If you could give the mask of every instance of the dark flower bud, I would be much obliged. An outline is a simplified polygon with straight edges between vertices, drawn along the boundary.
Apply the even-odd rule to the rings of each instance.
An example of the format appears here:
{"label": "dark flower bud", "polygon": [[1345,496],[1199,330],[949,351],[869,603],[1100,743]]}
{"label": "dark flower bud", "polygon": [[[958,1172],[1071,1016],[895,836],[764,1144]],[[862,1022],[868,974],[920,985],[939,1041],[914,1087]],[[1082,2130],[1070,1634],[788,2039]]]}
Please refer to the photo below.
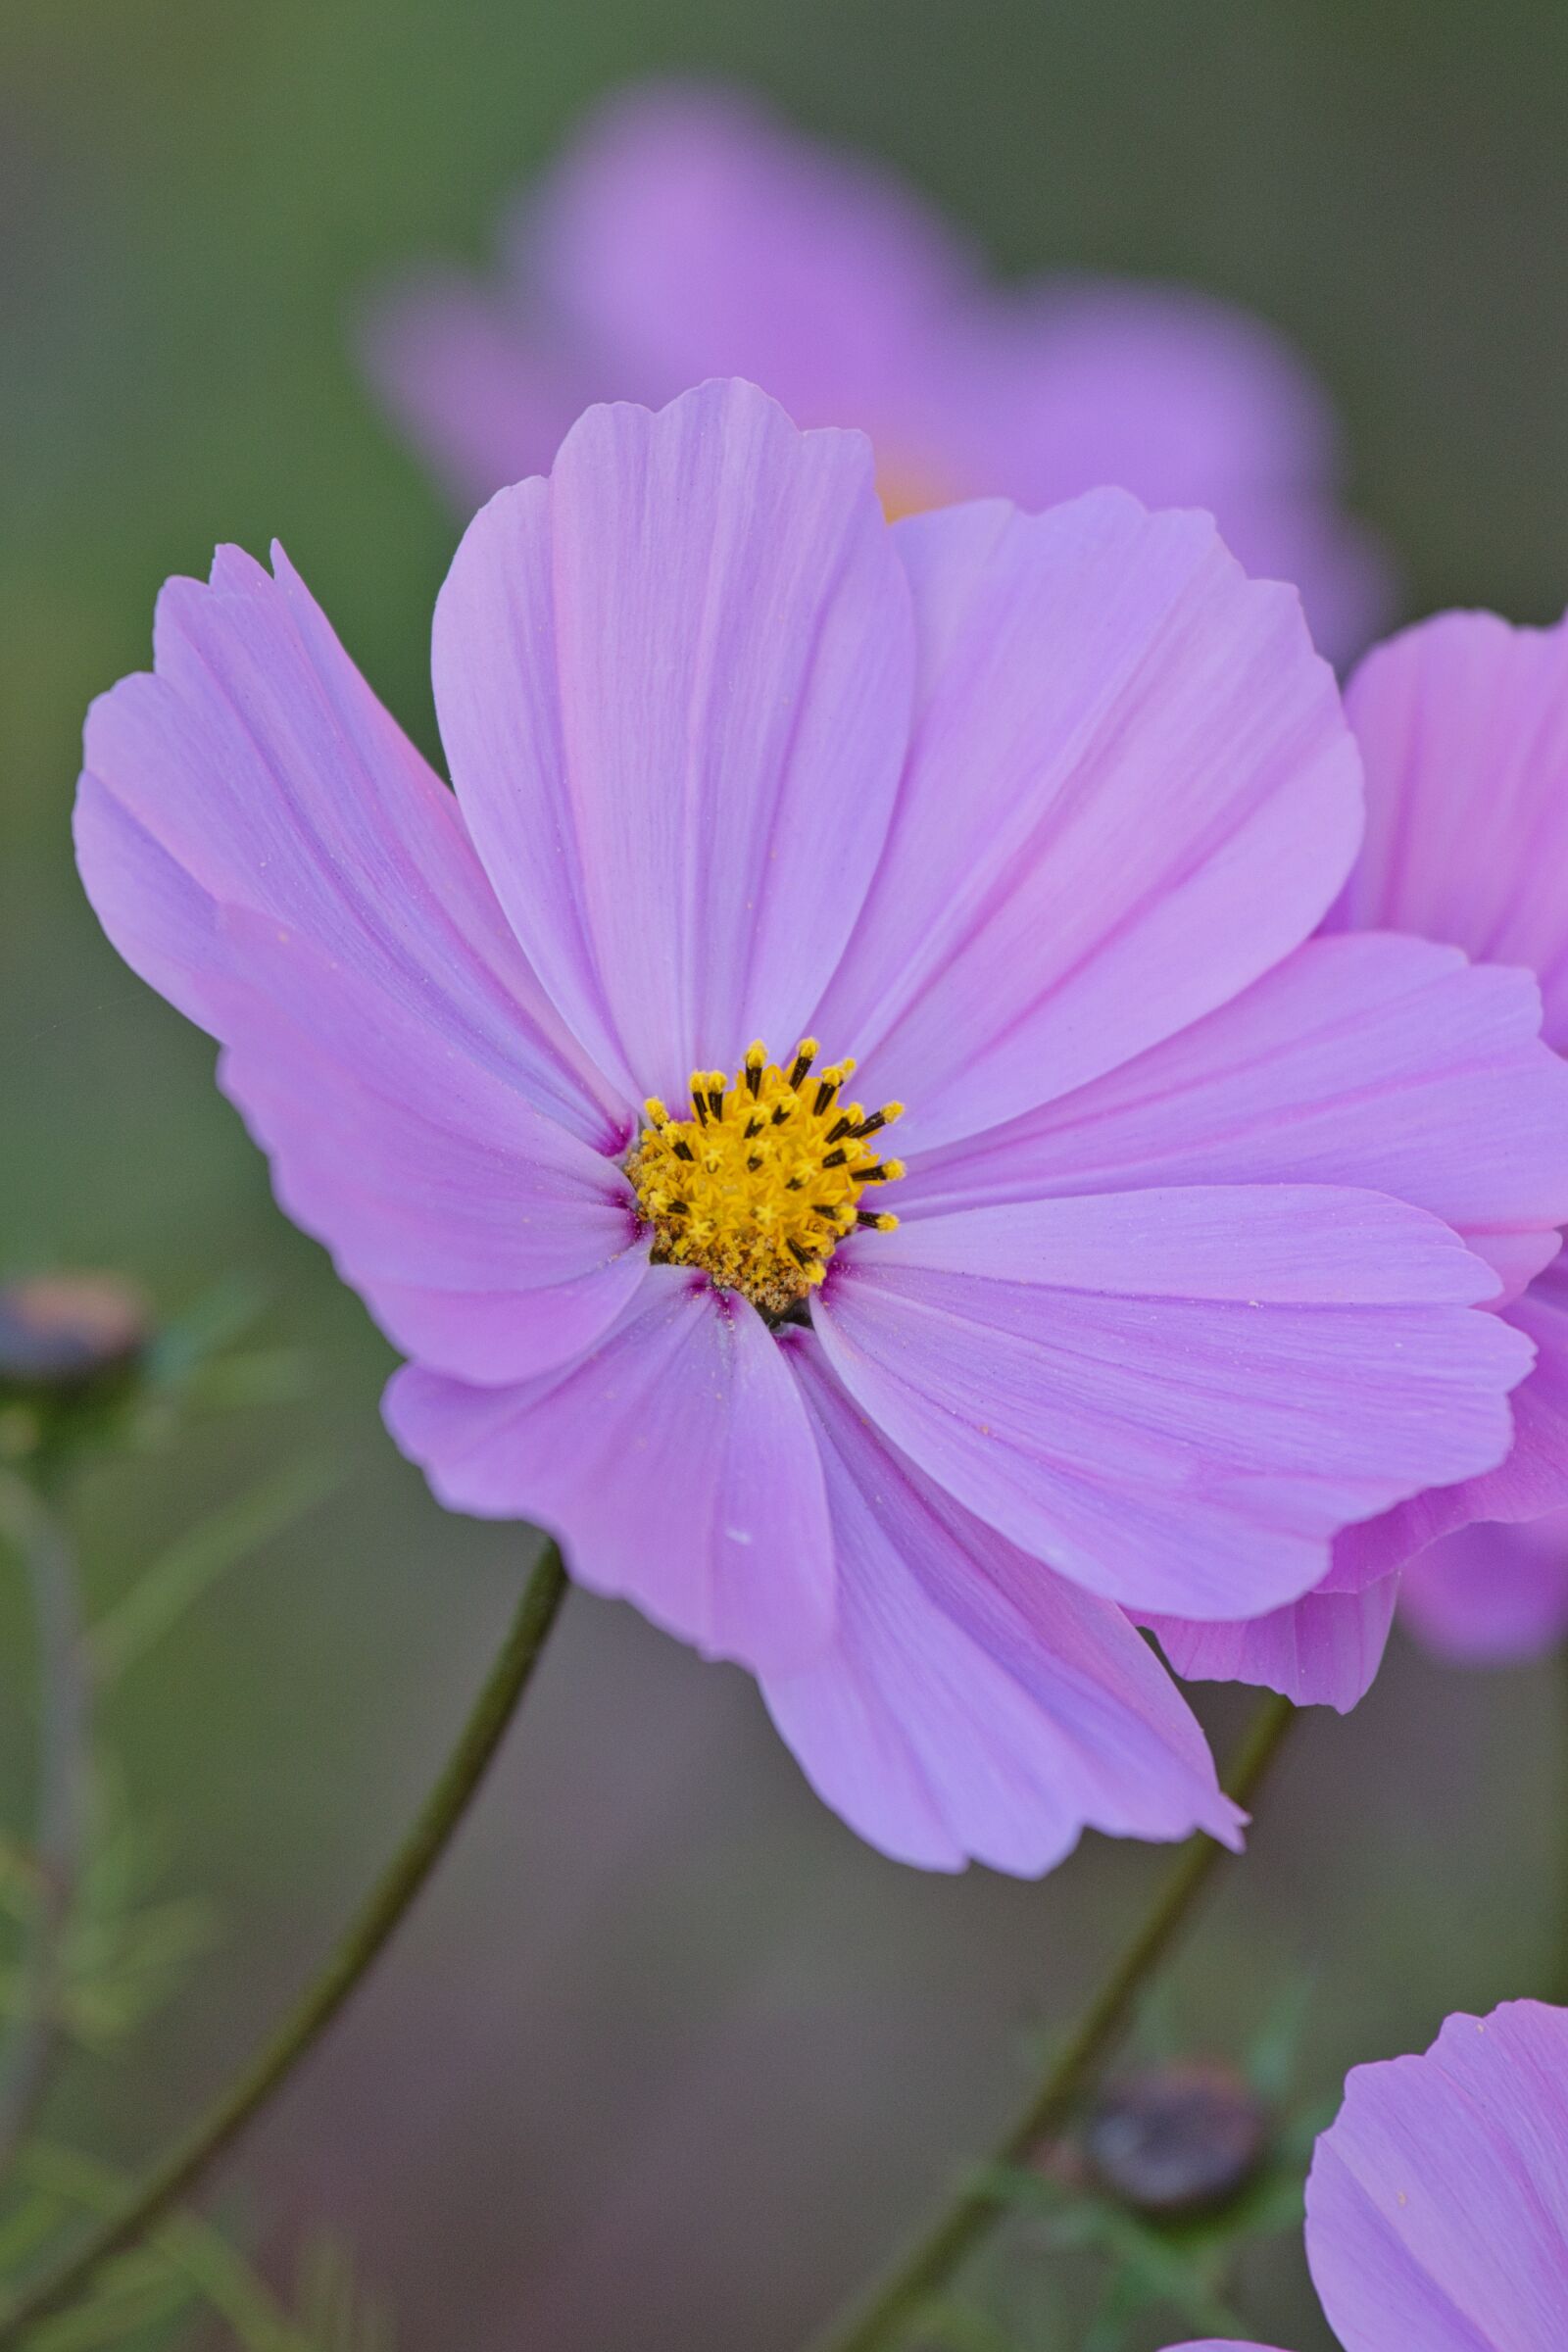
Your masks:
{"label": "dark flower bud", "polygon": [[1151,2215],[1173,2216],[1197,2213],[1225,2203],[1247,2183],[1264,2157],[1269,2133],[1268,2112],[1241,2074],[1218,2062],[1186,2061],[1139,2072],[1108,2087],[1090,2114],[1083,2134],[1083,2152],[1098,2185],[1131,2207]]}
{"label": "dark flower bud", "polygon": [[132,1369],[150,1335],[149,1306],[142,1293],[131,1283],[114,1274],[68,1272],[23,1279],[0,1287],[0,1390],[70,1395],[110,1382]]}

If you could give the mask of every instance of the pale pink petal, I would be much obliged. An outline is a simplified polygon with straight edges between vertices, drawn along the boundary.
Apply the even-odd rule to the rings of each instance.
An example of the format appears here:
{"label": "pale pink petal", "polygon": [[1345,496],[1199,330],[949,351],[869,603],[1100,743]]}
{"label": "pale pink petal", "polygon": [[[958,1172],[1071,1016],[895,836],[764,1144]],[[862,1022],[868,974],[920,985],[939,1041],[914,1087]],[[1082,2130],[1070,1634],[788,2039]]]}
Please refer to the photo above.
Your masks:
{"label": "pale pink petal", "polygon": [[1338,1540],[1329,1584],[1332,1589],[1356,1590],[1457,1529],[1477,1520],[1527,1521],[1568,1505],[1568,1269],[1559,1256],[1507,1310],[1506,1319],[1536,1348],[1535,1367],[1511,1396],[1515,1441],[1509,1453],[1494,1470],[1416,1497],[1364,1526],[1349,1529]]}
{"label": "pale pink petal", "polygon": [[1141,1619],[1157,1637],[1173,1670],[1185,1680],[1238,1682],[1273,1689],[1299,1705],[1324,1704],[1348,1713],[1366,1692],[1382,1662],[1400,1583],[1394,1573],[1354,1593],[1317,1591],[1259,1618],[1229,1623],[1198,1623],[1160,1616]]}
{"label": "pale pink petal", "polygon": [[916,518],[894,531],[913,583],[920,652],[913,746],[876,881],[812,1027],[835,1051],[857,1054],[869,1094],[909,1104],[909,1144],[927,1147],[987,1128],[1100,1077],[1236,995],[1311,932],[1345,876],[1360,832],[1359,767],[1329,670],[1314,654],[1292,593],[1247,580],[1201,514],[1149,514],[1126,495],[1104,491],[1038,517],[991,504]]}
{"label": "pale pink petal", "polygon": [[1306,2190],[1306,2247],[1309,2266],[1328,2323],[1345,2352],[1561,2352],[1568,2298],[1568,2011],[1519,2000],[1481,2017],[1450,2015],[1429,2052],[1352,2069],[1340,2114],[1317,2143]]}
{"label": "pale pink petal", "polygon": [[1487,612],[1447,612],[1403,633],[1370,655],[1350,682],[1346,700],[1367,765],[1368,824],[1365,849],[1333,919],[1347,927],[1387,926],[1455,943],[1479,957],[1527,965],[1542,981],[1551,1042],[1568,1048],[1568,906],[1561,881],[1568,864],[1568,622],[1547,630],[1515,628]]}
{"label": "pale pink petal", "polygon": [[273,577],[235,548],[216,558],[211,586],[176,578],[162,592],[155,635],[156,673],[128,677],[92,706],[75,835],[83,881],[110,937],[126,960],[190,1017],[221,1036],[236,971],[215,909],[233,906],[275,920],[401,1004],[416,1005],[457,1054],[492,1072],[597,1147],[614,1142],[621,1112],[548,1005],[499,908],[451,797],[361,678],[279,549]]}
{"label": "pale pink petal", "polygon": [[898,1858],[934,1868],[958,1868],[970,1857],[1010,1872],[1036,1876],[1064,1858],[1086,1825],[1113,1835],[1174,1839],[1200,1827],[1234,1844],[1240,1817],[1217,1788],[1212,1762],[1198,1726],[1122,1612],[1045,1570],[963,1510],[874,1432],[829,1373],[814,1339],[791,1332],[786,1341],[818,1433],[838,1563],[840,1615],[831,1650],[799,1673],[766,1677],[762,1690],[775,1721],[819,1793],[868,1841]]}
{"label": "pale pink petal", "polygon": [[521,1379],[578,1355],[613,1322],[641,1279],[648,1252],[623,1170],[541,1112],[508,1080],[466,1056],[428,1020],[421,1001],[377,988],[273,920],[234,910],[220,917],[237,979],[224,1004],[221,1084],[272,1159],[276,1196],[289,1216],[330,1248],[339,1272],[360,1291],[395,1344],[433,1368],[484,1384]]}
{"label": "pale pink petal", "polygon": [[1030,1203],[925,1218],[840,1249],[813,1312],[834,1369],[886,1433],[971,1510],[1064,1575],[1136,1608],[1205,1619],[1257,1615],[1320,1582],[1335,1529],[1432,1484],[1472,1474],[1501,1458],[1511,1436],[1505,1395],[1529,1366],[1529,1345],[1497,1315],[1470,1311],[1496,1282],[1435,1217],[1369,1192],[1282,1186],[1189,1188]]}
{"label": "pale pink petal", "polygon": [[1169,1184],[1307,1182],[1382,1190],[1439,1214],[1516,1290],[1557,1251],[1557,1225],[1568,1216],[1568,1068],[1540,1042],[1540,999],[1528,973],[1470,967],[1460,953],[1416,940],[1375,934],[1310,941],[1232,1002],[1102,1079],[985,1135],[912,1156],[897,1201],[904,1218],[952,1207]]}
{"label": "pale pink petal", "polygon": [[395,1377],[385,1398],[388,1426],[401,1448],[423,1467],[443,1504],[477,1516],[533,1521],[561,1539],[573,1577],[597,1592],[632,1599],[651,1619],[711,1657],[730,1657],[760,1672],[803,1664],[823,1650],[833,1631],[834,1570],[821,1468],[798,1387],[771,1333],[749,1305],[675,1267],[653,1267],[618,1324],[590,1355],[553,1374],[506,1388],[478,1389],[411,1366]]}
{"label": "pale pink petal", "polygon": [[911,643],[906,588],[874,497],[869,448],[855,434],[799,434],[778,408],[749,385],[710,383],[656,416],[630,406],[591,411],[565,440],[551,477],[500,494],[468,529],[437,607],[436,698],[459,795],[503,905],[556,1003],[586,1046],[632,1093],[682,1094],[694,1066],[734,1068],[755,1036],[790,1053],[851,930],[884,837],[907,729]]}

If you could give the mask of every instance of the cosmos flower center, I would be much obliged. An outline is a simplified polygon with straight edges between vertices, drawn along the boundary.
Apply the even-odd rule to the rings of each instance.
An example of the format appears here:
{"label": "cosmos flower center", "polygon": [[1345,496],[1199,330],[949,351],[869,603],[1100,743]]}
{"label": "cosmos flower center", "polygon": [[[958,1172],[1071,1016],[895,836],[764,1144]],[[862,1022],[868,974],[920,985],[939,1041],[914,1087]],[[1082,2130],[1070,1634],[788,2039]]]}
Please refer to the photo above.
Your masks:
{"label": "cosmos flower center", "polygon": [[647,1122],[627,1165],[643,1217],[653,1230],[653,1259],[705,1269],[717,1287],[739,1292],[767,1313],[784,1314],[821,1281],[835,1247],[858,1227],[891,1232],[897,1217],[858,1205],[866,1191],[903,1176],[903,1162],[880,1157],[875,1138],[902,1113],[903,1105],[892,1102],[873,1111],[839,1099],[857,1064],[849,1058],[813,1073],[817,1041],[804,1039],[787,1068],[771,1062],[760,1040],[751,1046],[733,1081],[720,1071],[693,1071],[690,1083],[691,1117],[676,1119],[657,1097],[646,1102]]}

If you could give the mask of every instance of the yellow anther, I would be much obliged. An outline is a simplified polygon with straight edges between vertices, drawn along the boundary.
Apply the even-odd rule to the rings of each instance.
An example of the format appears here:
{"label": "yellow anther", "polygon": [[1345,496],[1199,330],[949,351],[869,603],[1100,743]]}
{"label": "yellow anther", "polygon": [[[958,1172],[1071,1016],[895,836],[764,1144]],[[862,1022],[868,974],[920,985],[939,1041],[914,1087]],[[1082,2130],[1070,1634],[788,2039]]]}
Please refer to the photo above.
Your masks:
{"label": "yellow anther", "polygon": [[652,1227],[655,1260],[703,1268],[719,1288],[737,1290],[768,1313],[783,1313],[822,1281],[834,1248],[854,1230],[892,1231],[898,1219],[857,1206],[866,1185],[890,1182],[905,1173],[902,1161],[880,1161],[872,1136],[904,1109],[897,1103],[867,1117],[861,1103],[842,1104],[838,1093],[858,1065],[848,1057],[811,1075],[819,1048],[816,1039],[805,1038],[785,1067],[769,1061],[762,1040],[753,1041],[733,1081],[723,1071],[694,1070],[689,1083],[692,1117],[675,1120],[657,1097],[645,1104],[648,1122],[627,1164],[642,1214]]}

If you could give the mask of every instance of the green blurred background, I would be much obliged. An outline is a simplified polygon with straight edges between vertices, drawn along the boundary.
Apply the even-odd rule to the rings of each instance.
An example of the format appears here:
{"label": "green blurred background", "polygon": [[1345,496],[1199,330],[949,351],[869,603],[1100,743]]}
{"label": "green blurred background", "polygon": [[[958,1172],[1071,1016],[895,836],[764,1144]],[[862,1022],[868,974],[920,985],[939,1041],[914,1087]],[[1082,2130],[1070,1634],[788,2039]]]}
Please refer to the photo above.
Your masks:
{"label": "green blurred background", "polygon": [[[346,1912],[430,1771],[514,1595],[528,1539],[442,1518],[378,1429],[386,1352],[318,1251],[282,1225],[259,1161],[210,1083],[212,1050],[117,965],[76,894],[67,835],[81,712],[90,695],[147,659],[152,597],[166,572],[204,570],[215,539],[283,540],[376,687],[432,750],[425,639],[454,526],[356,380],[345,325],[363,287],[411,254],[483,255],[496,207],[605,89],[649,71],[696,68],[755,83],[806,124],[890,157],[982,237],[1004,274],[1068,263],[1188,279],[1252,305],[1295,336],[1347,415],[1357,503],[1398,550],[1412,611],[1470,601],[1544,619],[1568,596],[1568,28],[1560,0],[620,0],[567,10],[515,0],[8,0],[0,16],[0,1195],[4,1263],[126,1267],[175,1313],[236,1270],[265,1290],[267,1338],[309,1350],[312,1394],[194,1432],[174,1451],[104,1469],[81,1500],[90,1584],[101,1603],[199,1511],[307,1455],[329,1455],[344,1477],[333,1501],[255,1556],[122,1685],[106,1730],[138,1816],[163,1832],[169,1884],[212,1896],[220,1938],[131,2053],[74,2067],[57,2117],[78,2142],[129,2158],[220,2078]],[[397,2310],[404,2352],[783,2352],[896,2234],[1011,2098],[1035,2032],[1065,2016],[1148,1888],[1160,1858],[1094,1842],[1044,1886],[904,1873],[863,1850],[808,1796],[742,1677],[704,1667],[623,1611],[578,1597],[485,1803],[407,1938],[332,2044],[225,2176],[220,2203],[275,2265],[318,2224],[341,2233]],[[1178,1972],[1168,2031],[1233,2055],[1273,2016],[1282,1983],[1309,1995],[1297,2082],[1321,2098],[1353,2059],[1422,2045],[1445,2011],[1562,1983],[1563,1724],[1553,1673],[1444,1674],[1401,1647],[1356,1716],[1308,1723],[1257,1835]],[[1249,2321],[1305,2352],[1327,2343],[1292,2239],[1248,2264]],[[1001,2281],[1032,2347],[1077,2344],[1073,2279],[1062,2299],[1022,2232]],[[25,1820],[29,1704],[24,1619],[0,1658],[9,1818]],[[1200,1693],[1219,1738],[1240,1719],[1232,1693]]]}

